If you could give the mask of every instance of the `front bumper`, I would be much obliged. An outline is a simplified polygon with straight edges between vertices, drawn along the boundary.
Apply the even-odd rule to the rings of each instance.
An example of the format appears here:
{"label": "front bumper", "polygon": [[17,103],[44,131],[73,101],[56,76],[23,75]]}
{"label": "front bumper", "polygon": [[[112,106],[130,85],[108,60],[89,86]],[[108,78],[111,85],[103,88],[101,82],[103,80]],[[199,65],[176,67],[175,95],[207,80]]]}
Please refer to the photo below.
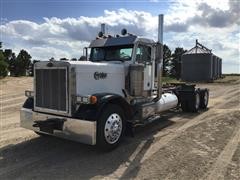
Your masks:
{"label": "front bumper", "polygon": [[[20,114],[20,126],[27,129],[33,130],[33,131],[51,135],[71,140],[76,141],[87,144],[94,145],[96,144],[96,121],[90,121],[71,118],[67,117],[52,115],[36,112],[32,111],[31,109],[23,108],[22,107]],[[40,128],[36,126],[36,122],[43,124],[49,120],[50,120],[53,119],[56,123],[57,121],[62,122],[61,129],[52,129],[52,131],[48,131],[42,130],[44,128]]]}

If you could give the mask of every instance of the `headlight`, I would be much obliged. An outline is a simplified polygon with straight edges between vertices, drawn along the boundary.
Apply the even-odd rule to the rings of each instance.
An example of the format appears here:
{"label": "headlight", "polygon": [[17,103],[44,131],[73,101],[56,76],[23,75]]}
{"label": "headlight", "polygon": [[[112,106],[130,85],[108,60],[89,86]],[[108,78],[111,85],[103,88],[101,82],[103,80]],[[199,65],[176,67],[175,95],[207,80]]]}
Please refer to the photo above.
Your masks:
{"label": "headlight", "polygon": [[97,98],[98,97],[94,96],[88,95],[90,96],[77,96],[77,98],[76,99],[78,104],[96,104],[97,102]]}
{"label": "headlight", "polygon": [[34,91],[26,90],[25,92],[25,96],[28,97],[33,97],[34,95]]}

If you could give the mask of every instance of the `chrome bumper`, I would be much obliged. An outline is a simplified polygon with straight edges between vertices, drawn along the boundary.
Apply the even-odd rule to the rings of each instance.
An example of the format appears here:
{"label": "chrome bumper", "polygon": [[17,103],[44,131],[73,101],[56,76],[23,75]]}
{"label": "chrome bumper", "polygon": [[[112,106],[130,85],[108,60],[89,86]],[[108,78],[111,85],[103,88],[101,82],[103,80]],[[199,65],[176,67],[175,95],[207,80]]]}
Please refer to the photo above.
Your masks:
{"label": "chrome bumper", "polygon": [[[87,144],[94,145],[96,144],[96,121],[91,121],[76,119],[71,118],[67,117],[58,116],[45,114],[43,113],[34,112],[30,109],[22,108],[20,114],[20,126],[24,128],[43,133],[63,138]],[[45,132],[41,131],[39,127],[35,127],[32,125],[34,125],[36,121],[43,121],[43,122],[48,120],[50,119],[56,119],[63,120],[63,123],[62,130],[58,130],[54,129],[52,133]]]}

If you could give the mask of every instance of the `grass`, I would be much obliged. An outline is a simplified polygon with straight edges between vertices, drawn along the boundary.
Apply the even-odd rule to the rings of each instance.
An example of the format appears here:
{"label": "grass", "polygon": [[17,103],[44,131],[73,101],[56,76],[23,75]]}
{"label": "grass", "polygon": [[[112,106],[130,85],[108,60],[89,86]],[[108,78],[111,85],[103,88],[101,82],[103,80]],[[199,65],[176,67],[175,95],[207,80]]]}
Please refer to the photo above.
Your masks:
{"label": "grass", "polygon": [[167,77],[162,77],[162,80],[163,84],[174,83],[180,83],[180,80],[175,79],[177,78],[171,78],[173,77],[165,76]]}
{"label": "grass", "polygon": [[230,74],[232,75],[223,75],[223,78],[222,78],[215,80],[214,79],[214,83],[225,84],[239,84],[240,82],[240,75],[234,75]]}
{"label": "grass", "polygon": [[[240,84],[240,74],[225,74],[224,73],[223,78],[220,78],[216,80],[215,79],[213,83],[222,84]],[[183,81],[179,80],[178,80],[175,78],[173,78],[168,76],[166,77],[162,77],[163,84],[176,83],[183,83]],[[195,82],[198,83],[200,82]],[[194,83],[193,81],[192,83]]]}
{"label": "grass", "polygon": [[234,73],[230,73],[232,74],[223,74],[223,76],[240,76],[240,74]]}

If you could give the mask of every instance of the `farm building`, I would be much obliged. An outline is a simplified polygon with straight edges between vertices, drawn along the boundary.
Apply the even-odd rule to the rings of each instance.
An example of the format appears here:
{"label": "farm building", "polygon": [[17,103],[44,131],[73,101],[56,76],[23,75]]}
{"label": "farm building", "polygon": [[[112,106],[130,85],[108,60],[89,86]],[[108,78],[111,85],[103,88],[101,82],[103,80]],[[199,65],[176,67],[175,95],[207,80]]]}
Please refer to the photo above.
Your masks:
{"label": "farm building", "polygon": [[221,77],[222,71],[222,59],[213,54],[212,51],[201,44],[196,40],[196,46],[191,49],[182,55],[181,74],[181,79],[184,81],[195,82],[199,82],[203,81],[205,82],[209,82],[213,81],[213,80]]}

